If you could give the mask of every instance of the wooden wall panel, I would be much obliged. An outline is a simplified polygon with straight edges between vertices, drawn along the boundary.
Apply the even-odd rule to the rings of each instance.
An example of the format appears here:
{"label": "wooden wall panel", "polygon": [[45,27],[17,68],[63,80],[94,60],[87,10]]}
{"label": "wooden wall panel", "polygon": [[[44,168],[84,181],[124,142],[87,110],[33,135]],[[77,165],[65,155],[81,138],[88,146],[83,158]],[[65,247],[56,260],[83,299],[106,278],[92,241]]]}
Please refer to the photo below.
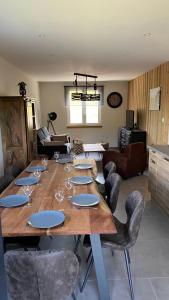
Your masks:
{"label": "wooden wall panel", "polygon": [[[167,63],[161,65],[146,73],[136,78],[129,82],[128,107],[128,109],[137,110],[139,127],[147,131],[148,144],[168,144],[169,119],[169,62],[165,62]],[[159,111],[149,111],[149,97],[150,89],[161,86],[161,103]]]}

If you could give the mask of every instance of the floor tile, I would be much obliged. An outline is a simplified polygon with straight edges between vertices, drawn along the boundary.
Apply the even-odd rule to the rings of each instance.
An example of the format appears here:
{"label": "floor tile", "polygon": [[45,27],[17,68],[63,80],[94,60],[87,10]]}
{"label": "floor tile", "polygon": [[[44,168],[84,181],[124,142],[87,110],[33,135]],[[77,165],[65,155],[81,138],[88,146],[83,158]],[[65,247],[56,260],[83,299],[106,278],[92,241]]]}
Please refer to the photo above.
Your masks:
{"label": "floor tile", "polygon": [[151,280],[152,284],[153,287],[157,296],[158,300],[168,300],[169,298],[169,278],[156,278]]}
{"label": "floor tile", "polygon": [[[131,298],[129,290],[128,281],[126,280],[109,280],[108,283],[109,283],[110,299],[111,300],[131,300]],[[157,300],[154,294],[150,283],[149,280],[145,279],[138,279],[133,282],[134,288],[135,300]],[[85,288],[83,292],[78,294],[77,300],[84,300],[88,299],[93,300],[99,299],[97,287],[97,284],[95,280],[91,280],[89,281],[88,281]]]}
{"label": "floor tile", "polygon": [[132,248],[130,252],[131,254],[132,265],[133,275],[136,277],[143,277],[147,278],[154,277],[169,277],[169,241],[163,240],[158,240],[156,241],[137,241],[136,245]]}
{"label": "floor tile", "polygon": [[[103,254],[105,267],[106,273],[108,279],[119,279],[126,278],[126,273],[123,266],[123,262],[120,253],[115,252],[113,256],[112,255],[111,251],[108,249],[103,249]],[[95,270],[93,265],[93,268],[89,277],[89,280],[94,279],[96,279]],[[84,278],[84,274],[86,273],[87,264],[85,263],[84,262],[82,269],[82,278]]]}
{"label": "floor tile", "polygon": [[[145,279],[136,279],[138,280],[133,280],[133,284],[134,290],[135,300],[157,300],[154,294],[150,283],[149,280]],[[117,300],[115,299],[122,300],[131,300],[131,299],[128,282],[127,280],[114,280],[113,282],[112,280],[111,299],[112,300]]]}
{"label": "floor tile", "polygon": [[138,238],[138,240],[146,241],[147,240],[163,240],[168,239],[169,241],[169,217],[168,219],[164,219],[164,218],[165,217],[160,214],[155,217],[143,217],[143,221],[142,221]]}

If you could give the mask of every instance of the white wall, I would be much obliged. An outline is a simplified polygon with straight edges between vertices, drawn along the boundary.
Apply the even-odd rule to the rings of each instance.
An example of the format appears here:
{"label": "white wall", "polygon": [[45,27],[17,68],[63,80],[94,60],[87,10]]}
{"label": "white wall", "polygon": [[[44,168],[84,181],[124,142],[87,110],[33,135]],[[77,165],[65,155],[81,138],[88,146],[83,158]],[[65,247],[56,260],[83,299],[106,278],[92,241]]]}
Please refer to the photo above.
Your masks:
{"label": "white wall", "polygon": [[19,69],[15,66],[7,61],[1,57],[0,58],[0,96],[15,96],[19,95],[19,88],[18,83],[22,81],[23,81],[27,84],[26,88],[27,92],[27,96],[38,99],[37,100],[36,107],[37,118],[37,122],[38,126],[40,125],[40,114],[39,93],[39,87],[38,82],[34,80]]}
{"label": "white wall", "polygon": [[[28,76],[16,67],[7,61],[0,57],[0,96],[15,96],[19,95],[19,88],[18,83],[22,81],[24,81],[27,85],[26,90],[27,88],[27,96],[38,99],[37,100],[36,106],[37,120],[37,125],[39,128],[40,124],[40,116],[39,87],[38,83],[34,80]],[[3,174],[3,157],[1,141],[1,135],[0,138],[0,176],[4,175]]]}
{"label": "white wall", "polygon": [[[55,82],[43,82],[39,83],[40,98],[41,112],[42,125],[45,126],[47,125],[47,114],[50,112],[55,111],[58,115],[57,119],[53,123],[55,127],[56,133],[61,133],[66,132],[73,138],[80,138],[86,143],[109,142],[111,146],[118,146],[118,132],[120,127],[125,125],[125,115],[127,106],[128,86],[128,82],[124,81],[110,81],[108,82],[98,82],[104,85],[104,104],[102,108],[102,128],[67,128],[67,113],[66,109],[64,105],[64,85],[70,85],[73,83]],[[120,107],[115,109],[108,106],[107,103],[107,97],[109,93],[114,91],[119,92],[123,98],[123,102]]]}

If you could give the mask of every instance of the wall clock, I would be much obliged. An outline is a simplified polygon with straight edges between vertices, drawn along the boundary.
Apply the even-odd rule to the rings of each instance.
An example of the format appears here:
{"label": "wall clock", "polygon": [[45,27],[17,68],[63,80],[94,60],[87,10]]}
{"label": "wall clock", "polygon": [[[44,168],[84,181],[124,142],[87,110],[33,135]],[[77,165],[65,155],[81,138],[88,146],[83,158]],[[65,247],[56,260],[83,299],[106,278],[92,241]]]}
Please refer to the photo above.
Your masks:
{"label": "wall clock", "polygon": [[107,98],[107,102],[110,107],[115,108],[119,107],[122,103],[122,99],[123,101],[121,94],[117,92],[113,92],[109,94]]}

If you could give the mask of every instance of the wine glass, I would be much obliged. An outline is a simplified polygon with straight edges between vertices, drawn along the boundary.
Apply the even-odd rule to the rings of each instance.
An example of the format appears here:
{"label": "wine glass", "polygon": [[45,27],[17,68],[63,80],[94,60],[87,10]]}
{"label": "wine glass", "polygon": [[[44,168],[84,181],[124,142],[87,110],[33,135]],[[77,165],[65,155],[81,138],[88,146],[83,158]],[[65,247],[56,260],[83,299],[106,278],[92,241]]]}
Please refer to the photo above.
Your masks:
{"label": "wine glass", "polygon": [[55,190],[54,194],[55,198],[59,204],[64,200],[64,190],[61,188],[57,188],[59,189]]}
{"label": "wine glass", "polygon": [[29,185],[25,185],[27,186],[23,186],[23,188],[22,188],[25,195],[29,197],[27,206],[32,206],[30,201],[31,199],[31,195],[33,191],[33,186]]}
{"label": "wine glass", "polygon": [[70,173],[72,170],[72,164],[68,163],[66,165],[65,163],[64,170],[65,172]]}
{"label": "wine glass", "polygon": [[48,159],[46,158],[42,158],[41,162],[44,167],[46,168],[48,163]]}
{"label": "wine glass", "polygon": [[76,155],[74,151],[71,151],[71,156],[74,161],[76,159]]}
{"label": "wine glass", "polygon": [[59,158],[60,152],[56,151],[54,153],[54,157],[57,161]]}
{"label": "wine glass", "polygon": [[37,178],[38,183],[41,175],[41,172],[37,170],[32,174]]}
{"label": "wine glass", "polygon": [[[65,180],[64,183],[65,188],[70,192],[72,191],[73,187],[73,185],[71,181],[71,178],[69,178]],[[70,198],[68,199],[72,198],[72,195],[70,195],[66,198]]]}

